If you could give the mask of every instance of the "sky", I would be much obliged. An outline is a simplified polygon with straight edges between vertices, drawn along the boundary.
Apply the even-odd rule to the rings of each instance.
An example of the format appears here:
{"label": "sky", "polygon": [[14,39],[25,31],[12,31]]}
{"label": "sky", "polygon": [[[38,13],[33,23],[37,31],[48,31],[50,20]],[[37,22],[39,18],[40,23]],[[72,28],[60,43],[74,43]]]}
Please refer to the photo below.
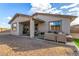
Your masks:
{"label": "sky", "polygon": [[[79,16],[79,4],[75,3],[77,4],[71,3],[0,3],[0,27],[4,27],[2,28],[6,27],[4,28],[10,28],[10,24],[8,24],[8,23],[16,13],[26,14],[27,15],[31,15],[37,12],[40,13],[40,12],[43,13],[58,14],[67,15]],[[78,18],[71,23],[72,25],[77,24],[79,24],[79,18]]]}

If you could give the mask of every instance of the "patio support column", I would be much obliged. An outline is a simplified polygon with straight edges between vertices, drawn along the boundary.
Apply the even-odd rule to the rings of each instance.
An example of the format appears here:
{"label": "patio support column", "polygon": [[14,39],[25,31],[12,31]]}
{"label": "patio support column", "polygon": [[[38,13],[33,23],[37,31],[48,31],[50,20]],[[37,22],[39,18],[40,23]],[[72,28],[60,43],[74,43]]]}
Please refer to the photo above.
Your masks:
{"label": "patio support column", "polygon": [[20,35],[20,25],[18,21],[17,24],[17,35]]}
{"label": "patio support column", "polygon": [[13,24],[11,24],[11,35],[13,31]]}
{"label": "patio support column", "polygon": [[35,26],[34,25],[34,21],[31,17],[30,22],[30,38],[34,38],[34,30]]}
{"label": "patio support column", "polygon": [[63,20],[62,21],[62,32],[64,32],[66,34],[70,34],[70,21],[67,19]]}

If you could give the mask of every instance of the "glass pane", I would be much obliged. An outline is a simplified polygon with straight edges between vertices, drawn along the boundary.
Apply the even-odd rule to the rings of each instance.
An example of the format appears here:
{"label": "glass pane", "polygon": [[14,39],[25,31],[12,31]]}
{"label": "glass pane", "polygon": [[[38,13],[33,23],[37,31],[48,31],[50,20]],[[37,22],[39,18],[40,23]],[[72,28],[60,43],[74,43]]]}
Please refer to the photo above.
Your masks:
{"label": "glass pane", "polygon": [[60,30],[61,25],[61,21],[54,21],[50,22],[50,25],[51,29],[49,30]]}

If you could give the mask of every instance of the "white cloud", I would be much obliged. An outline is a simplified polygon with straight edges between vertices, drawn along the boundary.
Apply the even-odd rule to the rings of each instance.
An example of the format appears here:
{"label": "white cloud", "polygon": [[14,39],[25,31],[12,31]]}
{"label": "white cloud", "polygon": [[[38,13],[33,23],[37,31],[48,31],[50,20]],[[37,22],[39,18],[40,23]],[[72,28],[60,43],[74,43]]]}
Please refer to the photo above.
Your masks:
{"label": "white cloud", "polygon": [[75,11],[79,11],[79,7],[75,7],[73,8],[72,8],[68,11],[70,12]]}
{"label": "white cloud", "polygon": [[53,14],[63,14],[62,10],[59,10],[55,9],[50,12]]}
{"label": "white cloud", "polygon": [[74,7],[78,5],[79,4],[75,3],[74,4],[63,6],[59,9],[66,9]]}
{"label": "white cloud", "polygon": [[10,25],[7,23],[13,18],[11,17],[5,17],[4,20],[3,18],[1,22],[0,20],[0,27],[3,28],[10,28]]}
{"label": "white cloud", "polygon": [[8,20],[11,20],[13,18],[11,17],[7,17]]}
{"label": "white cloud", "polygon": [[30,9],[29,13],[32,14],[37,12],[44,13],[48,13],[52,10],[52,6],[48,3],[31,3],[32,8]]}
{"label": "white cloud", "polygon": [[51,4],[47,2],[48,3],[31,3],[32,9],[31,7],[30,11],[27,13],[31,15],[37,12],[40,13],[46,13],[57,14],[61,13],[61,10],[57,10],[56,8],[52,8]]}
{"label": "white cloud", "polygon": [[35,8],[47,9],[50,9],[51,7],[52,6],[48,3],[31,3],[32,7]]}
{"label": "white cloud", "polygon": [[0,28],[10,28],[10,25],[6,24],[8,23],[0,22]]}
{"label": "white cloud", "polygon": [[[60,9],[65,13],[63,14],[70,15],[79,16],[79,4],[77,3],[73,3],[73,4],[61,6]],[[63,9],[68,9],[66,11],[68,12],[63,11]]]}
{"label": "white cloud", "polygon": [[75,11],[71,11],[73,12],[67,12],[66,15],[68,15],[79,16],[79,12]]}
{"label": "white cloud", "polygon": [[[75,12],[69,12],[74,10],[78,11],[79,9],[79,8],[75,7],[77,8],[72,9],[69,7],[74,7],[79,5],[77,4],[73,4],[66,6],[61,6],[60,9],[58,9],[54,7],[52,7],[50,3],[46,2],[47,3],[36,3],[32,2],[31,5],[32,7],[28,13],[30,15],[31,15],[37,12],[40,13],[47,13],[56,14],[60,14],[71,15],[79,15],[79,13]],[[61,9],[64,8],[69,8],[71,9],[67,9],[69,10],[66,12]],[[76,13],[77,13],[78,14],[76,14]]]}
{"label": "white cloud", "polygon": [[79,7],[75,7],[73,8],[72,8],[68,10],[71,14],[72,15],[79,16]]}

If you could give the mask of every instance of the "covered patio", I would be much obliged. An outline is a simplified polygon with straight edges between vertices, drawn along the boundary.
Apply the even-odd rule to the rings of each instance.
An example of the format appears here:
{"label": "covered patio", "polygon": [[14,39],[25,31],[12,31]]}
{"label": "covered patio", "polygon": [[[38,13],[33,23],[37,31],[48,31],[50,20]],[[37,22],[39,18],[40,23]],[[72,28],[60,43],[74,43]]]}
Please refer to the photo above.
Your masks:
{"label": "covered patio", "polygon": [[31,17],[29,20],[25,21],[18,22],[16,23],[17,25],[17,31],[18,35],[23,35],[30,36],[30,38],[33,38],[39,34],[36,33],[40,32],[39,29],[40,27],[39,26],[44,23],[44,21],[39,19],[36,19]]}

